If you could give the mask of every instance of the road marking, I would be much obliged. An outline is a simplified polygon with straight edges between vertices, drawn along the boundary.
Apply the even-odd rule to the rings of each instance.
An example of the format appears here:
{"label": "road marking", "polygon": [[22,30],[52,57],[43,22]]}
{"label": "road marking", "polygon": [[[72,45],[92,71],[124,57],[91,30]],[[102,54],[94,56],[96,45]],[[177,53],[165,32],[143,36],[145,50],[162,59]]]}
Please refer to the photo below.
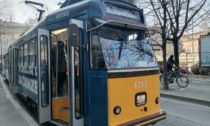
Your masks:
{"label": "road marking", "polygon": [[1,83],[6,94],[6,97],[10,100],[13,105],[20,113],[27,122],[29,125],[30,126],[40,126],[35,122],[37,121],[34,121],[30,115],[19,105],[17,101],[13,99],[13,97],[6,86],[4,82],[3,82],[1,77],[0,76]]}

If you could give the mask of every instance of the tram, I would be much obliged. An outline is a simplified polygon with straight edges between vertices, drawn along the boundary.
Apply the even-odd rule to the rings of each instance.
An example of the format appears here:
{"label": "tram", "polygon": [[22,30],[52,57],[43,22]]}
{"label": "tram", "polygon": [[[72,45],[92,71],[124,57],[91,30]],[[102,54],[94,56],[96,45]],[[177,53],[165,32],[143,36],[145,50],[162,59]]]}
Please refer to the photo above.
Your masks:
{"label": "tram", "polygon": [[13,44],[9,47],[8,54],[8,75],[9,86],[12,93],[24,94],[28,103],[36,105],[37,113],[37,119],[39,123],[50,122],[59,125],[82,126],[117,126],[145,125],[154,124],[159,121],[166,118],[166,112],[160,108],[159,71],[158,64],[155,60],[153,50],[147,34],[148,29],[144,17],[143,10],[137,8],[132,2],[130,3],[126,0],[80,0],[82,1],[70,3],[44,18],[35,26],[24,34]]}

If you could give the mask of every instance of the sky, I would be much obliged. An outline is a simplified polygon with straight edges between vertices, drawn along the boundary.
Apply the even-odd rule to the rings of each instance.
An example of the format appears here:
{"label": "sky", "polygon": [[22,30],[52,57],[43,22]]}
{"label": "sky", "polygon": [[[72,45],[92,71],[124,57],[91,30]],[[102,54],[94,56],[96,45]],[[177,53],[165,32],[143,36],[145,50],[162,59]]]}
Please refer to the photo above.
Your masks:
{"label": "sky", "polygon": [[[12,15],[13,21],[21,23],[25,23],[29,18],[38,18],[39,13],[37,12],[39,11],[37,11],[31,7],[25,4],[24,0],[7,0],[7,4],[10,5],[11,9],[10,8],[10,13],[12,13]],[[59,9],[59,5],[56,5],[60,2],[62,2],[65,0],[29,0],[32,1],[42,3],[45,5],[45,11],[46,9],[45,15],[47,15],[52,12],[58,9]]]}

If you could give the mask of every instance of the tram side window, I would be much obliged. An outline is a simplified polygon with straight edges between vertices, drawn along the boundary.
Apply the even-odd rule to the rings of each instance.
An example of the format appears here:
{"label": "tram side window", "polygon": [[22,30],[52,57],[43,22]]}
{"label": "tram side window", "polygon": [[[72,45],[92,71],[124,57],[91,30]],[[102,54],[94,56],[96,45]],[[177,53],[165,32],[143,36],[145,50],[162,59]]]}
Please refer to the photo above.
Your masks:
{"label": "tram side window", "polygon": [[24,52],[23,50],[24,54],[24,66],[27,66],[28,64],[28,43],[25,43],[24,46]]}
{"label": "tram side window", "polygon": [[28,44],[29,48],[28,46],[29,54],[29,64],[30,66],[34,66],[35,64],[35,43],[34,39],[31,39]]}
{"label": "tram side window", "polygon": [[47,58],[48,60],[48,52],[47,54],[48,50],[47,48],[48,46],[48,40],[47,36],[42,35],[40,38],[41,42],[40,44],[41,44],[40,50],[41,52],[40,51],[41,58],[40,56],[41,60],[40,66],[41,68],[41,74],[42,72],[41,77],[42,78],[41,81],[42,81],[41,88],[42,89],[41,96],[42,100],[41,98],[41,103],[43,107],[47,107],[49,104],[49,94],[48,81],[47,77],[48,79],[48,68],[47,66],[48,62]]}
{"label": "tram side window", "polygon": [[23,46],[20,46],[19,53],[19,64],[20,66],[23,65]]}
{"label": "tram side window", "polygon": [[37,56],[38,52],[37,43],[37,36],[34,40],[36,41],[34,41],[35,53],[35,66],[37,66]]}
{"label": "tram side window", "polygon": [[91,62],[90,67],[91,65],[91,69],[104,69],[106,68],[105,65],[104,59],[101,47],[99,40],[98,32],[97,30],[93,30],[95,31],[91,32],[91,49],[90,47],[91,55],[90,53]]}
{"label": "tram side window", "polygon": [[41,36],[41,42],[42,40],[41,49],[41,64],[46,64],[47,62],[47,55],[48,57],[47,52],[47,37],[45,36]]}

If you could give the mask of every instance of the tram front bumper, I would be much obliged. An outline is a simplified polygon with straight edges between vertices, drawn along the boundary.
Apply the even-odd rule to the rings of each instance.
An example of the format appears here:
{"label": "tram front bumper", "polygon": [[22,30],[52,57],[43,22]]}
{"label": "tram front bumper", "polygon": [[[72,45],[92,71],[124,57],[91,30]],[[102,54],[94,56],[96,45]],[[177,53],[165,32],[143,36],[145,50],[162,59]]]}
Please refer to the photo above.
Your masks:
{"label": "tram front bumper", "polygon": [[159,112],[154,114],[141,118],[137,119],[124,123],[117,125],[120,126],[145,126],[149,125],[154,124],[159,121],[164,119],[168,116],[166,116],[166,112],[165,111],[161,111]]}

